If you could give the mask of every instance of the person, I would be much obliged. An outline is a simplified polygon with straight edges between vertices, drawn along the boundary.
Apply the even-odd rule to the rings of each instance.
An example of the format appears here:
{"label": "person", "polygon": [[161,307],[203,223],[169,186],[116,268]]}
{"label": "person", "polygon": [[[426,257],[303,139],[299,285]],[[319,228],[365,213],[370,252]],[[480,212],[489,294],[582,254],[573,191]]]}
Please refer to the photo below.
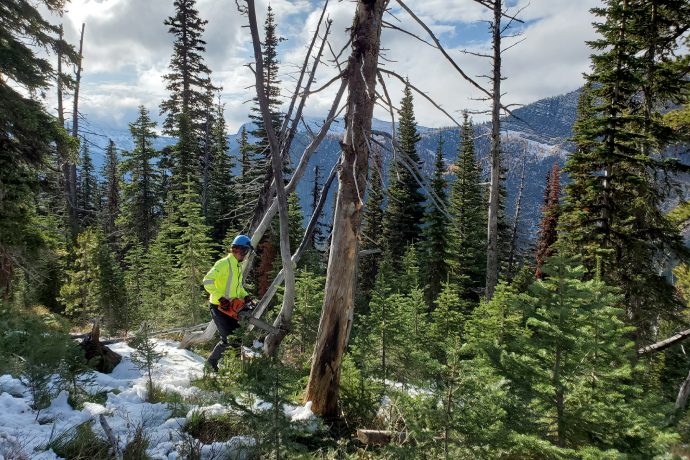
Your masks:
{"label": "person", "polygon": [[243,285],[243,277],[240,264],[253,249],[250,237],[240,234],[233,239],[229,255],[216,262],[204,278],[203,283],[205,289],[209,294],[209,306],[212,319],[217,327],[221,339],[215,346],[206,363],[209,368],[216,372],[218,371],[218,364],[225,350],[231,345],[238,348],[242,344],[237,341],[229,343],[228,338],[239,325],[237,313],[246,303],[251,302],[251,296],[245,289]]}

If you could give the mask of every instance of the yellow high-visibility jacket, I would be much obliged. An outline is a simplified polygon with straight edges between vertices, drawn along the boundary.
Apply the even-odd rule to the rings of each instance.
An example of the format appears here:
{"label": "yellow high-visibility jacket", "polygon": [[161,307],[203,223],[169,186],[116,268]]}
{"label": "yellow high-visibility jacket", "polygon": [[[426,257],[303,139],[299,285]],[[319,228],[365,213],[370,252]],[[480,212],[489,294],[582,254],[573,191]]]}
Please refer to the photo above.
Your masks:
{"label": "yellow high-visibility jacket", "polygon": [[249,293],[243,288],[243,279],[241,267],[237,259],[231,253],[229,255],[217,261],[204,278],[203,283],[205,289],[210,295],[209,302],[216,305],[220,303],[219,299],[222,297],[229,299],[237,298],[244,299]]}

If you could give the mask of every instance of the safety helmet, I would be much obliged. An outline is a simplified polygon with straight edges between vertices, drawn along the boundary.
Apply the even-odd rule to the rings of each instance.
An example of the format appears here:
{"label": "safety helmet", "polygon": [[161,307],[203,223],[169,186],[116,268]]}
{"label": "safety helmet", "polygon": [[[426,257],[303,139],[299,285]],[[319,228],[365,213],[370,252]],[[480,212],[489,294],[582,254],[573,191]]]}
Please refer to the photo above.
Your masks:
{"label": "safety helmet", "polygon": [[252,245],[251,244],[251,240],[248,236],[241,234],[235,237],[232,242],[231,246],[234,247],[239,247],[246,248],[252,250],[254,249]]}

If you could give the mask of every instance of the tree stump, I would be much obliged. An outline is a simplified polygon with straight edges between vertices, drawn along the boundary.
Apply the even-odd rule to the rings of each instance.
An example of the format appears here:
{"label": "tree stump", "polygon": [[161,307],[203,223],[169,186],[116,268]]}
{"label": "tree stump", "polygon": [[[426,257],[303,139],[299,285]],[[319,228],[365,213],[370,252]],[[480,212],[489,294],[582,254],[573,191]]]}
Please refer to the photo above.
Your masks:
{"label": "tree stump", "polygon": [[91,332],[83,340],[80,344],[84,351],[87,364],[92,368],[102,373],[111,373],[114,368],[119,364],[122,359],[120,355],[116,353],[100,342],[100,326],[98,321],[95,322]]}

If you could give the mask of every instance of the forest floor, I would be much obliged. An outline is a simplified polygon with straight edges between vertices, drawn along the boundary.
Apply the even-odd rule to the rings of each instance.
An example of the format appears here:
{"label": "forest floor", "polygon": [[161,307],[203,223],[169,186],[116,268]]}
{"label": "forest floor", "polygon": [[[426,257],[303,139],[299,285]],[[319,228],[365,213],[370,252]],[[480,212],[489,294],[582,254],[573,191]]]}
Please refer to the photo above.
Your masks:
{"label": "forest floor", "polygon": [[[0,459],[22,459],[53,460],[62,458],[50,446],[57,440],[72,436],[76,427],[90,424],[91,430],[102,440],[108,439],[99,419],[102,413],[112,431],[121,452],[134,440],[138,432],[147,436],[146,455],[153,460],[186,458],[183,452],[193,449],[201,459],[228,458],[245,458],[243,452],[256,442],[252,437],[240,434],[225,441],[204,441],[192,438],[185,430],[189,420],[201,414],[212,415],[231,413],[233,408],[215,402],[214,394],[194,386],[192,382],[203,377],[204,358],[192,351],[177,348],[178,342],[170,340],[156,340],[156,349],[165,355],[154,368],[152,375],[155,387],[163,394],[175,396],[186,404],[175,405],[168,402],[150,403],[147,393],[147,378],[144,372],[135,366],[130,358],[133,349],[123,342],[108,346],[124,358],[111,374],[96,373],[88,386],[89,396],[80,409],[73,408],[68,401],[68,392],[62,389],[46,409],[38,411],[31,409],[31,394],[22,381],[9,375],[0,376]],[[283,411],[291,420],[304,426],[317,425],[316,417],[310,410],[311,402],[301,406],[283,406]],[[265,410],[271,407],[269,403],[255,400],[255,410]]]}

